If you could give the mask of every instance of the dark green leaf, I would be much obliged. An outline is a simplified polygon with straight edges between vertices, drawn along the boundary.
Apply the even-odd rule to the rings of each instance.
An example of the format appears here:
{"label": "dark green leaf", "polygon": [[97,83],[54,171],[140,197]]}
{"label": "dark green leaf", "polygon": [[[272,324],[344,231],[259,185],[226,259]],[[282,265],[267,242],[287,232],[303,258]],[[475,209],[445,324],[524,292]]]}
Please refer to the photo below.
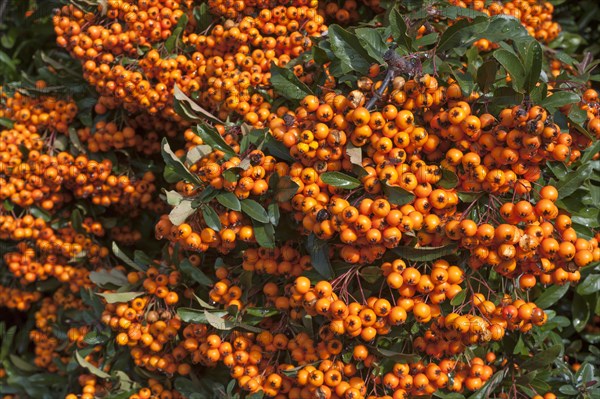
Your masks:
{"label": "dark green leaf", "polygon": [[71,215],[70,222],[71,220],[71,225],[75,231],[79,233],[83,233],[84,232],[82,224],[83,220],[81,213],[82,212],[78,209],[76,208],[72,210]]}
{"label": "dark green leaf", "polygon": [[254,235],[257,242],[261,247],[270,248],[275,248],[275,231],[273,226],[270,222],[264,223],[260,222],[253,219],[252,222],[253,223]]}
{"label": "dark green leaf", "polygon": [[536,40],[530,40],[527,46],[523,57],[526,74],[525,88],[526,92],[532,91],[536,86],[539,81],[542,68],[542,62],[543,56],[541,44]]}
{"label": "dark green leaf", "polygon": [[187,259],[183,259],[179,265],[179,269],[185,274],[191,277],[195,281],[201,285],[207,287],[212,286],[213,282],[200,268],[193,266],[191,262]]}
{"label": "dark green leaf", "polygon": [[245,199],[241,201],[241,210],[250,217],[254,220],[263,223],[269,223],[269,217],[266,211],[259,203],[254,200],[250,199]]}
{"label": "dark green leaf", "polygon": [[526,76],[525,67],[519,58],[513,53],[503,48],[496,50],[493,54],[494,58],[498,61],[511,77],[512,87],[518,92],[523,92],[524,90]]}
{"label": "dark green leaf", "polygon": [[[205,314],[205,310],[200,310],[189,308],[181,307],[177,309],[177,313],[183,322],[190,323],[206,324],[207,320]],[[217,316],[224,316],[228,313],[225,311],[214,311],[213,314]]]}
{"label": "dark green leaf", "polygon": [[75,351],[75,357],[80,366],[81,366],[87,369],[93,374],[101,378],[105,379],[110,378],[109,374],[101,370],[86,360],[85,360],[83,356],[80,355],[79,351]]}
{"label": "dark green leaf", "polygon": [[553,109],[559,108],[566,105],[578,103],[581,99],[579,95],[573,92],[563,91],[558,91],[547,97],[542,101],[539,105],[546,108]]}
{"label": "dark green leaf", "polygon": [[8,129],[12,129],[14,125],[14,122],[7,118],[2,117],[1,119],[0,117],[0,126],[1,126]]}
{"label": "dark green leaf", "polygon": [[581,295],[589,295],[600,291],[600,274],[591,274],[584,279],[577,287],[577,293]]}
{"label": "dark green leaf", "polygon": [[388,46],[385,42],[379,30],[371,28],[357,28],[355,32],[358,38],[362,45],[367,51],[371,57],[377,61],[377,63],[382,64],[384,63],[383,54],[388,50]]}
{"label": "dark green leaf", "polygon": [[459,20],[445,30],[441,36],[437,47],[437,51],[448,51],[462,46],[465,47],[469,47],[471,43],[478,39],[477,38],[476,33],[484,31],[489,25],[489,19],[485,17],[479,17],[472,21],[465,19]]}
{"label": "dark green leaf", "polygon": [[309,87],[299,80],[292,70],[278,66],[273,63],[271,66],[271,76],[270,81],[273,88],[275,90],[282,96],[290,100],[294,100],[298,101],[301,100],[307,96],[313,94]]}
{"label": "dark green leaf", "polygon": [[[288,176],[281,177],[277,175],[279,180],[276,182],[275,193],[275,200],[278,202],[285,202],[290,200],[298,191],[299,185]],[[274,175],[270,178],[273,179]]]}
{"label": "dark green leaf", "polygon": [[29,373],[37,371],[41,370],[33,364],[32,364],[21,358],[20,357],[10,353],[9,358],[12,364],[19,369],[25,372]]}
{"label": "dark green leaf", "polygon": [[534,370],[546,367],[552,364],[559,356],[563,349],[562,345],[558,344],[552,346],[545,350],[535,354],[533,357],[527,359],[521,364],[521,368],[525,370]]}
{"label": "dark green leaf", "polygon": [[395,205],[400,206],[410,203],[415,200],[415,195],[399,186],[391,186],[386,183],[383,186],[383,190],[387,198],[390,203]]}
{"label": "dark green leaf", "polygon": [[541,295],[535,300],[536,305],[542,309],[547,309],[561,299],[566,293],[569,289],[569,284],[563,285],[554,285],[545,289]]}
{"label": "dark green leaf", "polygon": [[391,11],[389,15],[389,23],[394,40],[404,52],[408,53],[413,49],[412,42],[411,38],[407,34],[407,27],[406,22],[403,17],[398,8],[394,7]]}
{"label": "dark green leaf", "polygon": [[355,71],[363,74],[367,74],[370,67],[375,61],[361,44],[357,37],[353,34],[344,29],[338,25],[330,25],[328,31],[328,38],[331,45],[331,49],[340,62],[343,74]]}
{"label": "dark green leaf", "polygon": [[324,278],[331,279],[334,277],[334,272],[330,262],[329,251],[329,247],[327,242],[319,239],[313,232],[307,237],[306,246],[311,258],[313,268]]}
{"label": "dark green leaf", "polygon": [[470,399],[482,399],[491,397],[492,392],[500,385],[508,372],[508,368],[505,368],[498,371],[477,391],[467,398]]}
{"label": "dark green leaf", "polygon": [[559,392],[560,392],[566,395],[571,396],[579,395],[580,393],[577,389],[570,385],[563,385],[559,387]]}
{"label": "dark green leaf", "polygon": [[98,293],[96,294],[104,298],[106,302],[111,304],[114,303],[126,303],[133,299],[134,299],[145,294],[145,292],[125,292],[121,293]]}
{"label": "dark green leaf", "polygon": [[476,81],[480,89],[485,93],[489,92],[495,82],[498,68],[497,62],[491,59],[486,61],[478,68],[477,73],[477,77]]}
{"label": "dark green leaf", "polygon": [[268,205],[267,210],[269,216],[270,222],[273,226],[277,226],[279,223],[280,217],[280,213],[279,206],[275,203],[273,202]]}
{"label": "dark green leaf", "polygon": [[[0,332],[2,332],[0,336],[2,343],[0,349],[0,361],[4,360],[9,353],[12,344],[18,328],[14,325],[7,329],[9,330],[4,331],[4,328],[0,328]],[[0,327],[5,327],[5,323],[0,323]]]}
{"label": "dark green leaf", "polygon": [[462,304],[465,300],[467,295],[467,290],[461,290],[450,302],[451,305],[454,306],[458,306]]}
{"label": "dark green leaf", "polygon": [[407,362],[405,363],[413,362],[419,359],[419,355],[415,354],[406,354],[391,350],[379,347],[376,347],[375,350],[382,356],[386,358],[391,359],[397,362]]}
{"label": "dark green leaf", "polygon": [[571,311],[573,314],[573,326],[577,332],[581,332],[584,328],[590,318],[592,312],[591,311],[589,302],[583,296],[579,295],[575,295],[571,304]]}
{"label": "dark green leaf", "polygon": [[435,260],[451,254],[456,251],[458,245],[455,243],[451,243],[441,247],[419,247],[417,248],[408,246],[398,247],[393,250],[393,252],[403,259],[411,261],[425,262]]}
{"label": "dark green leaf", "polygon": [[216,199],[220,204],[229,209],[236,211],[241,211],[241,205],[240,201],[234,193],[230,192],[224,192],[217,194]]}
{"label": "dark green leaf", "polygon": [[212,207],[208,206],[202,206],[202,213],[204,221],[208,227],[216,231],[220,231],[222,226],[219,217],[217,213]]}
{"label": "dark green leaf", "polygon": [[556,184],[559,194],[559,199],[563,199],[574,193],[578,189],[582,187],[584,182],[589,178],[591,174],[593,169],[590,167],[582,167],[578,169],[570,172],[566,175]]}
{"label": "dark green leaf", "polygon": [[362,184],[358,179],[340,172],[324,172],[320,177],[324,183],[337,188],[349,189],[353,189],[358,187]]}
{"label": "dark green leaf", "polygon": [[446,189],[450,189],[456,187],[459,181],[458,177],[455,173],[450,170],[443,168],[442,169],[442,177],[440,181],[436,184],[439,186]]}
{"label": "dark green leaf", "polygon": [[227,144],[223,138],[215,128],[211,126],[206,123],[199,123],[194,129],[195,133],[202,139],[204,143],[210,146],[214,149],[222,151],[225,155],[225,159],[228,159],[237,155],[233,149]]}
{"label": "dark green leaf", "polygon": [[147,269],[147,267],[139,264],[130,259],[130,257],[125,254],[118,246],[116,242],[113,242],[112,246],[112,250],[115,256],[120,259],[128,265],[134,269],[141,272],[145,272]]}
{"label": "dark green leaf", "polygon": [[121,270],[117,269],[102,269],[99,271],[94,271],[90,272],[89,277],[92,282],[99,287],[104,288],[107,284],[111,284],[117,287],[122,287],[127,285],[128,281],[127,277]]}
{"label": "dark green leaf", "polygon": [[193,12],[194,19],[195,19],[197,24],[196,27],[196,32],[201,32],[207,29],[210,25],[213,19],[209,11],[210,11],[207,3],[203,3],[199,6],[194,7]]}
{"label": "dark green leaf", "polygon": [[171,149],[166,137],[162,141],[161,145],[162,149],[161,150],[162,156],[166,164],[172,167],[174,172],[182,179],[184,179],[199,186],[203,184],[198,177],[190,172],[187,168]]}

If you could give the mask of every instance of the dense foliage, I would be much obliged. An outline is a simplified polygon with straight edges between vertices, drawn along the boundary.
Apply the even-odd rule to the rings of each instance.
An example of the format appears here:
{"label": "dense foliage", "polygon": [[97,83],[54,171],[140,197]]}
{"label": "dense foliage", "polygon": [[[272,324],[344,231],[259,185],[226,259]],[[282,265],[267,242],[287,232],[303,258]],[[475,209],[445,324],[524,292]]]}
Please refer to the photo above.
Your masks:
{"label": "dense foliage", "polygon": [[34,0],[3,2],[0,6],[0,389],[1,398],[128,399],[168,398],[387,399],[430,397],[446,399],[517,398],[600,398],[600,99],[596,89],[600,51],[599,5],[595,1],[369,0]]}

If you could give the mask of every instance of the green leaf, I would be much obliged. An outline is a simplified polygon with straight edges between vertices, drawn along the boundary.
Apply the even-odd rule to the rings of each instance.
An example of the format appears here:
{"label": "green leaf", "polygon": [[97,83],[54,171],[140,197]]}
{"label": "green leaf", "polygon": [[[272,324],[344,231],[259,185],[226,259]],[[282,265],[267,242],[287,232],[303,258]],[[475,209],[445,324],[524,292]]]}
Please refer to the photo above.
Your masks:
{"label": "green leaf", "polygon": [[201,137],[204,143],[210,146],[214,149],[222,151],[225,155],[225,159],[228,159],[237,155],[233,149],[227,144],[223,138],[215,128],[211,126],[206,123],[200,123],[193,129],[196,134]]}
{"label": "green leaf", "polygon": [[360,276],[366,281],[372,284],[374,283],[381,278],[383,274],[382,275],[381,268],[378,266],[369,266],[362,268],[360,271]]}
{"label": "green leaf", "polygon": [[261,247],[270,248],[275,248],[275,231],[273,225],[270,223],[264,223],[257,221],[253,219],[252,221],[253,225],[254,235],[257,242]]}
{"label": "green leaf", "polygon": [[432,395],[435,397],[442,399],[465,399],[464,395],[455,392],[447,393],[438,390]]}
{"label": "green leaf", "polygon": [[213,19],[210,13],[210,11],[207,3],[203,3],[199,6],[194,7],[193,12],[194,19],[195,19],[197,24],[196,27],[196,32],[201,32],[207,29],[210,25]]}
{"label": "green leaf", "polygon": [[313,93],[308,86],[299,80],[297,76],[293,72],[293,71],[287,68],[280,67],[272,63],[270,71],[271,71],[271,76],[270,81],[273,88],[278,93],[286,99],[298,101]]}
{"label": "green leaf", "polygon": [[525,53],[522,57],[524,61],[524,65],[526,73],[525,86],[526,92],[531,92],[536,86],[539,81],[542,68],[543,53],[540,43],[536,40],[531,40],[526,47]]}
{"label": "green leaf", "polygon": [[12,129],[14,125],[14,122],[11,120],[7,118],[2,117],[1,119],[0,117],[0,126],[1,126],[7,129]]}
{"label": "green leaf", "polygon": [[173,28],[172,33],[165,41],[164,45],[166,50],[171,53],[175,50],[180,40],[181,35],[187,26],[188,18],[187,14],[183,13],[181,16],[176,26]]}
{"label": "green leaf", "polygon": [[179,265],[179,269],[185,274],[191,277],[195,281],[201,285],[206,287],[210,287],[214,283],[211,278],[210,278],[199,268],[193,266],[189,259],[183,259]]}
{"label": "green leaf", "polygon": [[489,92],[495,82],[498,68],[498,63],[492,59],[486,61],[478,68],[476,81],[481,91],[485,93]]}
{"label": "green leaf", "polygon": [[570,104],[574,104],[579,102],[581,98],[579,95],[573,92],[563,91],[557,91],[552,94],[544,99],[539,105],[545,108],[551,109],[555,109]]}
{"label": "green leaf", "polygon": [[391,11],[389,15],[389,24],[394,41],[398,44],[400,48],[404,50],[406,53],[410,52],[413,48],[412,44],[412,40],[407,34],[407,26],[402,14],[399,10],[398,7],[394,7]]}
{"label": "green leaf", "polygon": [[270,222],[273,226],[277,226],[279,224],[280,216],[280,211],[279,206],[275,203],[273,202],[268,205],[267,210],[269,216]]}
{"label": "green leaf", "polygon": [[206,310],[205,309],[204,313],[207,323],[216,329],[221,331],[234,329],[235,325],[233,322],[226,320],[219,316]]}
{"label": "green leaf", "polygon": [[584,151],[582,156],[581,159],[581,164],[585,164],[589,161],[599,152],[600,152],[600,140],[596,141],[589,147]]}
{"label": "green leaf", "polygon": [[563,285],[554,285],[550,287],[544,289],[543,293],[535,300],[535,304],[542,309],[546,309],[553,305],[563,297],[569,289],[568,283]]}
{"label": "green leaf", "polygon": [[493,56],[502,66],[510,76],[511,78],[512,87],[518,92],[522,93],[525,89],[524,88],[526,76],[525,67],[519,58],[514,53],[502,48],[494,51]]}
{"label": "green leaf", "polygon": [[440,5],[440,14],[445,17],[453,20],[459,17],[473,18],[485,16],[487,15],[482,12],[478,11],[471,8],[464,8],[464,7],[448,5],[444,4],[444,6]]}
{"label": "green leaf", "polygon": [[454,69],[450,68],[452,74],[456,80],[460,87],[465,97],[468,97],[475,87],[475,83],[471,74]]}
{"label": "green leaf", "polygon": [[196,103],[183,92],[177,84],[175,84],[173,93],[174,95],[174,99],[173,106],[176,113],[184,119],[190,122],[199,122],[206,119],[220,123],[224,123],[221,120]]}
{"label": "green leaf", "polygon": [[128,257],[118,246],[116,242],[113,242],[112,246],[112,250],[115,256],[120,259],[128,265],[134,269],[141,272],[145,272],[147,269],[147,265],[141,265],[135,262]]}
{"label": "green leaf", "polygon": [[[183,322],[190,323],[207,324],[207,322],[205,310],[200,310],[189,308],[181,307],[177,309],[177,313]],[[213,314],[217,316],[224,316],[228,313],[225,311],[214,311]]]}
{"label": "green leaf", "polygon": [[562,345],[558,344],[552,346],[545,350],[535,354],[533,357],[526,359],[521,365],[522,370],[534,370],[543,368],[548,366],[552,364],[559,356],[563,349]]}
{"label": "green leaf", "polygon": [[289,149],[281,142],[276,139],[273,136],[269,135],[266,138],[263,148],[263,151],[267,152],[268,154],[281,160],[291,162],[295,162],[294,158],[290,154]]}
{"label": "green leaf", "polygon": [[578,390],[571,385],[563,385],[559,387],[559,392],[560,392],[566,395],[571,396],[579,395],[580,393]]}
{"label": "green leaf", "polygon": [[447,28],[441,36],[437,46],[437,51],[442,52],[447,51],[461,47],[469,47],[471,43],[477,40],[476,33],[484,31],[489,25],[489,19],[485,17],[479,17],[471,21],[464,19],[458,20],[451,26]]}
{"label": "green leaf", "polygon": [[600,274],[591,274],[584,279],[577,287],[577,293],[581,295],[589,295],[600,291]]}
{"label": "green leaf", "polygon": [[358,38],[353,34],[339,26],[334,24],[329,26],[328,33],[329,40],[333,54],[339,59],[342,70],[342,73],[357,72],[363,74],[367,74],[370,67],[375,61],[361,44]]}
{"label": "green leaf", "polygon": [[87,369],[93,374],[101,378],[106,379],[110,378],[109,374],[101,370],[86,360],[85,359],[85,358],[80,355],[79,351],[75,351],[75,357],[80,366],[81,366]]}
{"label": "green leaf", "polygon": [[465,300],[467,295],[467,290],[461,290],[450,302],[451,305],[454,306],[458,306],[464,303]]}
{"label": "green leaf", "polygon": [[404,246],[393,249],[393,252],[403,259],[411,261],[426,262],[438,259],[451,254],[455,252],[458,246],[457,243],[451,243],[441,247],[416,247]]}
{"label": "green leaf", "polygon": [[592,167],[585,166],[578,169],[568,173],[556,184],[559,194],[559,199],[563,199],[574,193],[578,189],[582,187],[584,182],[589,178],[591,174],[593,169]]}
{"label": "green leaf", "polygon": [[126,303],[136,298],[145,294],[145,292],[124,292],[122,293],[98,293],[96,294],[104,298],[106,302],[110,304],[115,303]]}
{"label": "green leaf", "polygon": [[571,311],[573,315],[573,328],[578,332],[582,332],[590,318],[592,312],[590,308],[590,303],[583,296],[579,295],[575,295],[571,304]]}
{"label": "green leaf", "polygon": [[9,358],[12,364],[19,369],[28,373],[29,373],[41,370],[36,366],[17,356],[13,354],[9,354]]}
{"label": "green leaf", "polygon": [[440,181],[436,184],[439,186],[446,189],[451,189],[456,187],[459,181],[458,177],[455,173],[450,170],[443,168],[442,169],[442,177]]}
{"label": "green leaf", "polygon": [[169,219],[173,225],[178,226],[184,223],[188,217],[195,213],[196,209],[193,206],[193,201],[188,199],[184,199],[170,211],[169,215]]}
{"label": "green leaf", "polygon": [[212,229],[216,231],[220,231],[222,227],[221,222],[217,213],[212,207],[208,206],[202,206],[202,212],[203,218],[207,226]]}
{"label": "green leaf", "polygon": [[220,204],[229,209],[236,211],[241,211],[241,205],[240,201],[234,193],[230,192],[224,192],[217,194],[216,199]]}
{"label": "green leaf", "polygon": [[575,376],[576,382],[577,384],[586,383],[593,381],[594,374],[595,374],[594,370],[594,366],[590,363],[584,363],[576,373]]}
{"label": "green leaf", "polygon": [[380,347],[375,347],[375,351],[385,358],[390,359],[396,362],[410,363],[418,360],[420,355],[414,354],[406,354],[398,352],[393,350],[387,349]]}
{"label": "green leaf", "polygon": [[4,331],[5,324],[2,322],[0,325],[0,338],[2,339],[2,343],[0,349],[0,362],[5,359],[8,355],[15,336],[16,334],[17,328],[15,325],[11,326],[8,330]]}
{"label": "green leaf", "polygon": [[111,284],[117,287],[121,287],[125,286],[129,283],[127,277],[121,270],[112,268],[114,269],[102,269],[99,271],[94,271],[90,272],[89,277],[92,282],[96,285],[102,288],[107,284]]}
{"label": "green leaf", "polygon": [[391,186],[386,183],[383,186],[383,190],[385,195],[387,199],[390,203],[395,205],[400,206],[413,202],[415,198],[414,194],[398,186]]}
{"label": "green leaf", "polygon": [[491,397],[492,392],[500,385],[508,372],[508,368],[504,368],[496,372],[480,389],[470,396],[469,395],[468,399],[482,399]]}
{"label": "green leaf", "polygon": [[299,185],[289,176],[280,176],[277,174],[271,175],[271,180],[276,176],[277,181],[275,185],[275,201],[280,202],[285,202],[290,200],[298,191]]}
{"label": "green leaf", "polygon": [[162,156],[166,164],[172,167],[174,172],[182,179],[184,179],[201,187],[202,183],[198,177],[190,172],[187,168],[175,154],[171,149],[166,137],[162,139],[161,146],[161,150]]}
{"label": "green leaf", "polygon": [[241,201],[241,210],[252,219],[262,223],[269,223],[269,217],[266,211],[257,201],[250,199],[245,199]]}
{"label": "green leaf", "polygon": [[334,276],[334,272],[330,262],[329,247],[327,242],[316,237],[315,233],[311,233],[306,240],[306,246],[311,258],[313,268],[322,276],[327,279],[332,279]]}
{"label": "green leaf", "polygon": [[358,179],[340,172],[324,172],[320,177],[324,183],[337,188],[349,189],[353,189],[358,187],[362,184]]}
{"label": "green leaf", "polygon": [[362,45],[367,51],[371,57],[377,61],[377,63],[382,64],[384,63],[383,54],[388,50],[388,46],[384,40],[379,30],[371,28],[356,28],[355,32],[358,38]]}
{"label": "green leaf", "polygon": [[76,208],[72,210],[70,219],[71,223],[71,225],[75,231],[79,233],[83,233],[84,231],[83,227],[82,226],[83,219],[81,213],[81,211],[77,208]]}

